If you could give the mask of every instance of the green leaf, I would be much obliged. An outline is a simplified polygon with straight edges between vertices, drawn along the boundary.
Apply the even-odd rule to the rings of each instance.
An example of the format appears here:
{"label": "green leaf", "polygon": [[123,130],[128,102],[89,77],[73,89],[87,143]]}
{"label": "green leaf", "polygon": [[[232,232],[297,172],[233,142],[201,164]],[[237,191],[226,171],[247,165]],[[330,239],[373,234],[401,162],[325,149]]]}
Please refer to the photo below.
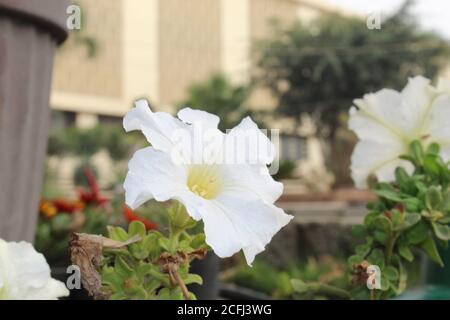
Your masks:
{"label": "green leaf", "polygon": [[443,211],[450,211],[450,190],[446,190],[443,194],[443,198],[440,206],[439,209]]}
{"label": "green leaf", "polygon": [[183,277],[183,279],[186,285],[194,283],[201,285],[203,284],[203,281],[202,277],[196,274],[189,274],[185,277]]}
{"label": "green leaf", "polygon": [[401,201],[405,206],[407,212],[417,212],[421,204],[420,200],[416,198],[408,197],[410,198],[406,198]]}
{"label": "green leaf", "polygon": [[381,285],[380,290],[385,291],[389,290],[390,286],[391,288],[391,283],[389,279],[387,278],[383,272],[382,271],[380,285]]}
{"label": "green leaf", "polygon": [[428,190],[427,194],[426,195],[426,204],[428,208],[428,209],[432,210],[434,209],[438,209],[443,199],[442,198],[441,190],[436,186],[431,186]]}
{"label": "green leaf", "polygon": [[428,147],[426,151],[426,153],[435,155],[439,155],[440,151],[440,147],[439,144],[435,143],[431,143]]}
{"label": "green leaf", "polygon": [[402,231],[410,228],[417,224],[421,219],[421,215],[417,213],[409,213],[405,215],[405,218],[403,222],[394,228],[395,231]]}
{"label": "green leaf", "polygon": [[116,300],[126,300],[128,299],[127,295],[123,292],[115,292],[108,298],[113,301]]}
{"label": "green leaf", "polygon": [[374,233],[374,237],[376,241],[377,241],[381,244],[385,245],[387,241],[388,237],[387,233],[383,231],[378,231],[377,229]]}
{"label": "green leaf", "polygon": [[428,236],[428,227],[426,223],[422,220],[421,220],[412,227],[405,232],[406,239],[409,244],[416,245],[426,240]]}
{"label": "green leaf", "polygon": [[395,171],[396,180],[400,185],[405,184],[409,181],[409,176],[405,169],[401,167],[397,167]]}
{"label": "green leaf", "polygon": [[424,154],[422,146],[420,141],[416,140],[412,142],[410,146],[411,153],[414,159],[416,164],[418,164],[422,165],[423,163]]}
{"label": "green leaf", "polygon": [[101,275],[102,283],[111,287],[111,288],[114,292],[118,292],[122,290],[123,278],[118,275],[114,270],[115,269],[111,267],[107,267],[102,270]]}
{"label": "green leaf", "polygon": [[159,239],[158,240],[159,247],[160,245],[164,250],[169,251],[170,251],[170,240],[167,238],[163,237]]}
{"label": "green leaf", "polygon": [[109,226],[107,227],[109,238],[113,239],[111,240],[121,241],[125,241],[129,239],[128,233],[122,228],[120,227],[115,227]]}
{"label": "green leaf", "polygon": [[399,272],[398,271],[395,267],[391,266],[387,266],[382,272],[388,280],[392,281],[396,281],[398,278],[399,276]]}
{"label": "green leaf", "polygon": [[371,228],[373,226],[374,222],[376,219],[380,214],[379,212],[371,212],[367,214],[364,219],[364,224],[366,227],[367,228]]}
{"label": "green leaf", "polygon": [[399,158],[403,160],[409,161],[410,162],[415,165],[416,163],[416,161],[414,157],[409,155],[401,155]]}
{"label": "green leaf", "polygon": [[431,236],[429,236],[425,241],[420,244],[420,248],[424,251],[431,260],[436,263],[442,267],[444,266],[443,262],[440,256],[436,246],[435,242]]}
{"label": "green leaf", "polygon": [[300,293],[305,293],[309,291],[309,287],[306,283],[299,279],[292,279],[291,282],[293,288],[295,292]]}
{"label": "green leaf", "polygon": [[196,235],[192,238],[190,245],[192,248],[197,249],[201,248],[205,246],[206,246],[205,238],[205,234],[204,233],[200,233]]}
{"label": "green leaf", "polygon": [[409,262],[412,262],[414,258],[414,256],[412,252],[407,245],[401,245],[403,246],[399,246],[399,253],[403,258]]}
{"label": "green leaf", "polygon": [[399,295],[404,292],[407,286],[407,282],[408,276],[407,271],[406,271],[400,258],[396,255],[394,255],[392,260],[398,265],[398,270],[399,274],[398,281],[398,285],[395,289],[396,294]]}
{"label": "green leaf", "polygon": [[144,238],[146,234],[146,230],[145,226],[142,222],[138,221],[133,221],[129,224],[128,229],[128,233],[130,237],[135,235],[139,235],[141,238],[142,239]]}
{"label": "green leaf", "polygon": [[126,263],[124,259],[123,260],[120,256],[116,256],[115,261],[114,269],[116,273],[122,277],[131,277],[133,274],[134,273],[132,268]]}
{"label": "green leaf", "polygon": [[352,228],[352,235],[357,238],[363,238],[366,234],[366,230],[364,226],[362,225],[354,225]]}
{"label": "green leaf", "polygon": [[379,215],[375,221],[374,220],[374,224],[375,228],[376,228],[389,233],[392,229],[392,222],[387,217],[383,215]]}
{"label": "green leaf", "polygon": [[426,155],[424,159],[424,168],[427,173],[432,176],[438,176],[440,173],[440,167],[436,160],[436,156],[434,155]]}
{"label": "green leaf", "polygon": [[447,225],[439,224],[441,223],[432,222],[432,225],[434,233],[438,239],[445,241],[446,241],[450,240],[450,227]]}
{"label": "green leaf", "polygon": [[370,253],[371,247],[369,244],[362,244],[355,247],[355,253],[359,256],[365,257],[366,256]]}
{"label": "green leaf", "polygon": [[402,196],[401,198],[398,192],[394,190],[374,190],[375,194],[381,198],[382,198],[396,202],[402,202],[403,200]]}
{"label": "green leaf", "polygon": [[380,267],[381,270],[384,266],[384,255],[383,251],[379,249],[376,249],[372,251],[367,260],[368,260],[370,264],[376,265]]}
{"label": "green leaf", "polygon": [[163,288],[159,291],[158,296],[158,298],[161,300],[172,300],[171,291],[167,288]]}
{"label": "green leaf", "polygon": [[450,222],[450,216],[444,216],[444,217],[439,219],[439,223],[444,224],[449,224]]}
{"label": "green leaf", "polygon": [[404,222],[405,218],[405,214],[402,212],[398,210],[395,209],[391,211],[391,220],[393,225],[393,229],[395,230]]}

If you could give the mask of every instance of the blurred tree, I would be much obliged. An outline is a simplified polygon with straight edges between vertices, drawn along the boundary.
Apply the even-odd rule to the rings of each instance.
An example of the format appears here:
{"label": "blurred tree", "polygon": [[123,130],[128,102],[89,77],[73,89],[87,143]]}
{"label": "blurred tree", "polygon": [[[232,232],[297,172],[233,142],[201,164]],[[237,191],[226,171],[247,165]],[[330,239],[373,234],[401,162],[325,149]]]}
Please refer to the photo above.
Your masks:
{"label": "blurred tree", "polygon": [[245,103],[252,89],[247,86],[237,86],[232,84],[224,75],[216,74],[205,82],[192,85],[188,90],[187,100],[179,105],[179,108],[190,107],[194,109],[200,109],[218,115],[221,120],[219,126],[221,130],[230,129],[240,121],[242,117],[249,114],[249,110],[245,107]]}
{"label": "blurred tree", "polygon": [[334,142],[338,130],[347,120],[342,116],[352,104],[353,99],[358,98],[368,92],[376,91],[384,87],[396,89],[403,87],[407,78],[416,75],[423,75],[429,78],[435,78],[439,71],[447,65],[450,59],[450,46],[444,39],[435,33],[422,30],[414,16],[410,15],[411,1],[406,1],[397,12],[382,22],[380,30],[369,30],[365,20],[355,17],[347,17],[335,14],[325,15],[311,24],[305,25],[298,23],[287,29],[281,28],[279,24],[275,24],[274,37],[259,44],[259,52],[260,56],[258,65],[261,72],[258,77],[263,85],[268,86],[278,99],[279,103],[278,111],[284,115],[299,118],[303,114],[308,114],[315,121],[319,134],[326,139]]}

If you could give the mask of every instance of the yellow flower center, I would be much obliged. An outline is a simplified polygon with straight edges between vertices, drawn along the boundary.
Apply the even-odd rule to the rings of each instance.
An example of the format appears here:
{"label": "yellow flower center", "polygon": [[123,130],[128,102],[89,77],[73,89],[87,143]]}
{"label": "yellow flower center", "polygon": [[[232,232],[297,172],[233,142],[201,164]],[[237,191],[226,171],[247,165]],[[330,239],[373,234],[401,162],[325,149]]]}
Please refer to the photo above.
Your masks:
{"label": "yellow flower center", "polygon": [[211,199],[216,197],[219,193],[222,187],[222,184],[219,167],[215,165],[192,165],[189,170],[188,175],[187,184],[189,189],[194,193],[203,198],[207,199]]}

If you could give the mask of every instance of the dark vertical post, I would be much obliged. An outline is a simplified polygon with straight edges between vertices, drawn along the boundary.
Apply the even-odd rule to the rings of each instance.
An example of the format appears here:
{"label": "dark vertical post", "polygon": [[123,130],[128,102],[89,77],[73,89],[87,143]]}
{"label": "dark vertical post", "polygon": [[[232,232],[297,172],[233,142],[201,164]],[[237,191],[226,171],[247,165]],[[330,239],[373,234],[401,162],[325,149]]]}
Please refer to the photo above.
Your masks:
{"label": "dark vertical post", "polygon": [[58,44],[65,40],[66,36],[65,22],[68,3],[64,0],[0,0],[0,238],[8,240],[20,240],[33,241],[35,231],[45,155],[47,143],[49,122],[49,100],[54,52]]}

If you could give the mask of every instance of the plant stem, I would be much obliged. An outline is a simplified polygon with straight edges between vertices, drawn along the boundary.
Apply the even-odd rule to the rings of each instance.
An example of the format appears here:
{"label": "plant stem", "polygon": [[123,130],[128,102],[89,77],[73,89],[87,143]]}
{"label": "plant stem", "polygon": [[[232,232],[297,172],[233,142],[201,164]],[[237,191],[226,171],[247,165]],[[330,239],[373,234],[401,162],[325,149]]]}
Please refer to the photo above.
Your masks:
{"label": "plant stem", "polygon": [[398,237],[398,234],[396,233],[392,233],[388,239],[385,251],[385,262],[386,266],[390,265],[391,260],[393,252],[394,246],[395,248],[395,243]]}
{"label": "plant stem", "polygon": [[[400,234],[393,232],[389,237],[386,245],[385,254],[385,266],[389,266],[391,264],[391,260],[396,241],[399,235]],[[386,297],[387,291],[383,291],[380,297],[380,299],[384,300]]]}
{"label": "plant stem", "polygon": [[371,289],[370,292],[370,300],[376,300],[375,290]]}
{"label": "plant stem", "polygon": [[172,274],[176,281],[178,285],[179,285],[184,297],[186,300],[190,300],[189,292],[184,282],[180,276],[178,272],[175,268],[172,268],[170,272]]}

